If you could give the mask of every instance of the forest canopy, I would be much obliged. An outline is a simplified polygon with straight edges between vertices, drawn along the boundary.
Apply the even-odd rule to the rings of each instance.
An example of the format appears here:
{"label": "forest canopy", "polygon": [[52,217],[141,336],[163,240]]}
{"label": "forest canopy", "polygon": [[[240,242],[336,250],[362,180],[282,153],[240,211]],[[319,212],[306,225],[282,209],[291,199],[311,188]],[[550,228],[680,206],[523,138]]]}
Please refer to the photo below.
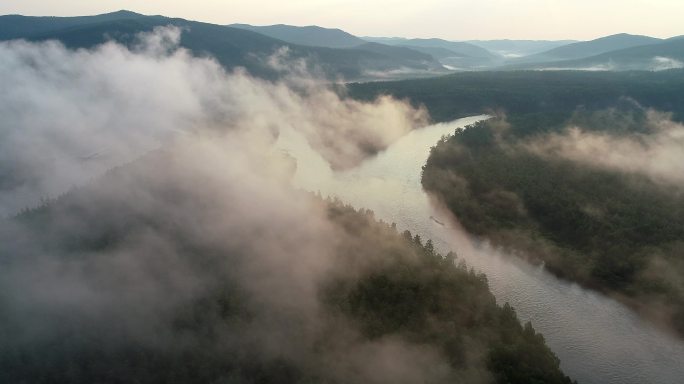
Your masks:
{"label": "forest canopy", "polygon": [[[555,131],[524,119],[492,119],[457,131],[434,147],[424,169],[422,181],[425,189],[441,198],[469,232],[524,255],[531,260],[544,262],[547,268],[557,275],[618,296],[652,318],[684,333],[684,286],[680,277],[684,272],[684,186],[681,182],[682,142],[672,138],[684,131],[682,125],[666,120],[652,120],[658,115],[636,107],[633,111],[613,109],[593,112],[579,111],[566,123],[566,127]],[[535,135],[528,134],[531,127],[537,127]]]}
{"label": "forest canopy", "polygon": [[676,69],[657,72],[552,71],[466,72],[437,78],[375,83],[358,83],[350,86],[350,95],[362,100],[386,94],[426,107],[434,122],[444,122],[471,115],[488,114],[492,119],[456,132],[436,145],[424,169],[422,181],[424,188],[442,199],[469,232],[545,265],[553,273],[614,295],[656,321],[684,333],[684,249],[683,144],[681,138],[684,132],[684,70]]}
{"label": "forest canopy", "polygon": [[[372,212],[296,190],[270,177],[263,165],[284,159],[262,159],[262,169],[249,175],[238,169],[207,169],[208,158],[184,147],[155,152],[110,172],[97,181],[1,223],[0,280],[0,381],[11,383],[301,383],[409,383],[484,382],[513,383],[571,383],[559,368],[559,360],[529,323],[522,326],[510,305],[498,306],[485,277],[457,261],[455,254],[437,254],[431,241],[376,220]],[[220,151],[213,156],[233,156]]]}

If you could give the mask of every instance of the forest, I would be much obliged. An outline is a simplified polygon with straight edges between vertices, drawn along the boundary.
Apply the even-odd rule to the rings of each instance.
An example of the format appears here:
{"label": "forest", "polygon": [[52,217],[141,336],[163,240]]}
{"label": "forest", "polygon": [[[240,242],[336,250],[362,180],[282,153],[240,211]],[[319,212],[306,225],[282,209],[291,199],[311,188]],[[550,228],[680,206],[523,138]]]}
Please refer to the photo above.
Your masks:
{"label": "forest", "polygon": [[[559,368],[559,361],[528,322],[523,327],[510,304],[498,305],[488,287],[486,277],[469,268],[452,253],[444,256],[435,251],[432,242],[375,219],[373,213],[303,191],[288,191],[288,207],[302,204],[314,213],[288,224],[286,236],[278,227],[280,206],[266,211],[270,221],[240,215],[240,199],[225,199],[231,188],[215,193],[207,178],[203,189],[176,177],[173,169],[180,167],[182,177],[188,178],[187,165],[168,154],[157,153],[110,171],[100,179],[2,223],[0,237],[5,246],[0,253],[0,338],[0,383],[251,383],[424,382],[571,383]],[[314,239],[307,239],[308,221],[315,221]],[[150,176],[162,166],[166,171],[160,176]],[[332,268],[320,267],[322,259]]]}
{"label": "forest", "polygon": [[[443,122],[469,115],[488,114],[492,119],[458,131],[437,144],[424,168],[422,182],[425,189],[441,198],[469,232],[536,262],[542,262],[554,274],[613,295],[663,326],[684,335],[684,287],[679,276],[684,275],[684,194],[677,175],[664,180],[649,174],[628,169],[629,153],[618,159],[626,164],[606,166],[594,160],[612,156],[610,144],[633,143],[629,150],[652,149],[648,156],[632,156],[635,160],[650,164],[660,147],[647,145],[655,139],[673,145],[671,157],[663,161],[676,169],[681,149],[676,139],[666,135],[679,130],[664,131],[653,118],[660,113],[667,123],[675,126],[684,119],[684,70],[656,72],[531,71],[464,73],[438,78],[379,83],[355,84],[350,88],[350,96],[364,99],[380,94],[389,94],[426,107],[434,122]],[[604,146],[586,149],[581,155],[563,156],[564,145],[587,145],[581,139],[605,140]],[[572,139],[573,131],[580,136],[575,143]]]}
{"label": "forest", "polygon": [[[395,4],[325,2],[119,1],[115,11],[111,2],[11,0],[0,2],[0,330],[0,384],[611,384],[674,383],[684,376],[684,122],[684,42],[675,1],[656,1],[641,9],[620,4],[540,4],[436,1]],[[620,7],[621,20],[606,24]]]}
{"label": "forest", "polygon": [[568,120],[579,106],[591,111],[613,107],[618,100],[628,98],[636,100],[645,107],[674,113],[674,120],[684,120],[684,70],[669,70],[657,72],[636,71],[626,72],[556,71],[465,72],[435,78],[350,84],[348,91],[350,97],[366,100],[371,100],[383,93],[411,101],[415,105],[423,105],[428,109],[434,122],[445,122],[468,116],[483,114],[507,114],[512,120],[524,115],[528,129],[559,125]]}
{"label": "forest", "polygon": [[[544,141],[535,136],[518,136],[517,127],[526,133],[529,126],[494,119],[460,130],[434,147],[424,170],[422,181],[425,189],[439,196],[469,232],[519,253],[532,260],[544,262],[547,268],[557,275],[617,296],[653,319],[673,327],[684,335],[684,290],[678,277],[684,273],[683,253],[684,247],[684,194],[679,184],[663,184],[645,175],[607,168],[534,151],[528,144],[533,140]],[[645,125],[610,124],[613,135],[627,135],[624,131]],[[624,117],[626,111],[614,115]]]}

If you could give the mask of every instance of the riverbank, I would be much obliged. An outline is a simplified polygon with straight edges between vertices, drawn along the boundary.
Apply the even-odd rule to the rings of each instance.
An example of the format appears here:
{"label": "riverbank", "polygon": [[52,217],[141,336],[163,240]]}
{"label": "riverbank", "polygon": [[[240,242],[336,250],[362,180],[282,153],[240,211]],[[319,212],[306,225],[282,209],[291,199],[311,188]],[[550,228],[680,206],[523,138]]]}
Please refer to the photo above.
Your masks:
{"label": "riverbank", "polygon": [[[433,240],[435,249],[445,254],[451,250],[477,270],[486,274],[490,288],[500,304],[508,302],[513,306],[522,321],[529,321],[545,338],[548,344],[561,361],[561,369],[580,383],[593,384],[641,384],[645,382],[669,384],[684,376],[684,345],[643,320],[627,307],[605,296],[557,278],[544,269],[525,262],[484,244],[479,244],[458,228],[448,213],[433,204],[420,185],[421,169],[428,157],[430,147],[435,145],[443,135],[451,134],[456,129],[482,120],[486,116],[474,116],[449,123],[433,125],[410,133],[379,154],[354,169],[343,172],[332,172],[324,160],[308,147],[306,141],[292,132],[282,132],[277,145],[298,160],[294,183],[301,188],[326,195],[337,196],[355,206],[373,209],[375,217],[389,223],[394,222],[400,230],[408,229],[413,233]],[[430,219],[430,215],[446,225],[441,225]]]}

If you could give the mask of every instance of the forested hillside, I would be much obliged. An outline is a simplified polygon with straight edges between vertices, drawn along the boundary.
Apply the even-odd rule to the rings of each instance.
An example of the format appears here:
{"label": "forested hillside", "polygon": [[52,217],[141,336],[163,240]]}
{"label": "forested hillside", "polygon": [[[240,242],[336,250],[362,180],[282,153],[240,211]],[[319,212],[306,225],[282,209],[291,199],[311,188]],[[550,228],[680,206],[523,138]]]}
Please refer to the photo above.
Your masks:
{"label": "forested hillside", "polygon": [[521,61],[532,62],[539,62],[565,60],[579,59],[602,54],[608,52],[623,49],[661,43],[662,39],[653,38],[648,36],[632,35],[623,33],[604,37],[589,41],[577,42],[551,49],[547,51],[525,57]]}
{"label": "forested hillside", "polygon": [[435,121],[446,121],[467,115],[490,113],[494,119],[457,132],[437,145],[424,168],[423,187],[440,197],[468,231],[530,259],[543,262],[555,274],[618,296],[650,318],[684,333],[684,258],[682,243],[684,236],[684,185],[681,179],[684,148],[679,137],[684,128],[677,122],[684,120],[684,71],[674,70],[661,72],[592,73],[582,72],[512,72],[459,74],[441,78],[387,83],[354,84],[351,94],[361,98],[379,94],[392,94],[426,106]]}
{"label": "forested hillside", "polygon": [[592,110],[612,107],[622,98],[632,98],[646,107],[674,113],[675,120],[684,120],[684,69],[658,72],[598,72],[576,71],[536,71],[480,72],[460,73],[436,78],[386,82],[356,83],[349,86],[350,96],[371,101],[377,94],[388,94],[411,100],[414,104],[426,106],[435,122],[444,122],[467,116],[489,113],[504,113],[515,119],[524,114],[539,127],[563,124],[579,106]]}
{"label": "forested hillside", "polygon": [[[548,269],[557,275],[612,294],[616,294],[651,318],[684,332],[684,290],[680,278],[684,273],[684,189],[676,175],[655,173],[658,169],[631,168],[628,161],[612,164],[603,163],[602,156],[612,156],[609,147],[623,145],[625,140],[634,140],[635,148],[650,143],[658,134],[646,119],[633,116],[625,117],[629,111],[612,111],[590,114],[578,113],[566,126],[582,129],[568,132],[566,127],[550,134],[540,127],[534,135],[518,135],[529,130],[529,122],[511,123],[497,118],[462,130],[435,146],[424,169],[423,187],[440,197],[468,231],[535,261],[543,261]],[[579,146],[600,137],[602,146],[590,151],[578,151]],[[650,164],[638,151],[621,154],[643,164]],[[575,153],[565,152],[570,145]]]}
{"label": "forested hillside", "polygon": [[[488,289],[486,277],[455,263],[455,255],[439,256],[430,242],[374,219],[372,213],[298,191],[273,192],[288,187],[262,179],[257,184],[269,189],[240,192],[245,186],[227,184],[220,190],[221,181],[200,169],[169,153],[158,152],[110,172],[100,180],[1,224],[0,279],[0,381],[10,383],[243,383],[300,383],[327,382],[407,383],[426,382],[570,383],[560,370],[558,360],[528,323],[523,328],[510,305],[498,306]],[[254,186],[260,175],[245,175],[247,184]]]}
{"label": "forested hillside", "polygon": [[315,47],[290,43],[249,30],[164,16],[148,16],[125,11],[101,15],[78,17],[33,17],[14,15],[0,16],[0,40],[25,39],[31,41],[57,40],[70,48],[90,48],[108,41],[113,41],[132,47],[139,43],[135,38],[141,33],[149,32],[158,27],[174,26],[183,29],[180,45],[198,56],[212,56],[227,69],[243,67],[256,76],[274,78],[280,74],[269,65],[269,58],[287,47],[288,58],[292,60],[304,60],[312,73],[337,79],[341,77],[349,79],[372,78],[371,73],[380,74],[390,71],[433,73],[437,74],[446,72],[440,63],[431,56],[415,51],[388,46],[358,48],[354,47],[346,48]]}

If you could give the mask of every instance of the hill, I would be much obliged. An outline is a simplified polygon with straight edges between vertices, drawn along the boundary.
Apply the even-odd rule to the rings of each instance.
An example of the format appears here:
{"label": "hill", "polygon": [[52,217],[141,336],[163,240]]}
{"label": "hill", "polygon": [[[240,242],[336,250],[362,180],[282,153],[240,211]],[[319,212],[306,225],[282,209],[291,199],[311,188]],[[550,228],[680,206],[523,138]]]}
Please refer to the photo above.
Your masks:
{"label": "hill", "polygon": [[644,107],[673,112],[675,120],[684,121],[684,70],[675,70],[652,73],[648,72],[537,71],[511,71],[467,72],[432,78],[387,82],[350,84],[349,93],[358,99],[371,100],[380,94],[387,94],[410,100],[416,105],[425,105],[435,122],[446,122],[462,117],[499,112],[511,115],[537,116],[540,122],[559,123],[570,118],[577,106],[598,109],[609,107],[622,97],[632,98],[639,101]]}
{"label": "hill", "polygon": [[684,272],[681,243],[684,233],[684,205],[681,166],[682,142],[678,139],[684,130],[684,70],[657,72],[621,72],[541,71],[463,73],[432,79],[353,85],[351,93],[361,98],[378,93],[411,99],[416,105],[425,105],[436,121],[446,121],[459,117],[487,112],[495,117],[491,120],[457,132],[441,141],[433,150],[423,172],[423,186],[446,204],[468,231],[534,262],[543,262],[547,269],[559,276],[607,293],[619,299],[656,323],[684,335],[684,289],[679,278]]}
{"label": "hill", "polygon": [[684,39],[669,39],[658,43],[617,50],[586,58],[577,60],[561,61],[548,64],[541,64],[533,66],[536,68],[544,68],[551,66],[555,68],[572,69],[593,69],[618,71],[631,70],[659,71],[673,69],[684,68]]}
{"label": "hill", "polygon": [[421,53],[413,52],[413,57],[402,57],[406,50],[396,51],[388,56],[388,49],[381,53],[379,49],[340,49],[294,45],[248,30],[161,16],[142,16],[126,12],[82,18],[42,18],[18,16],[3,16],[13,20],[20,17],[22,28],[13,30],[24,33],[18,36],[15,32],[5,34],[12,39],[19,37],[33,41],[58,40],[70,48],[88,48],[112,39],[124,44],[133,44],[138,33],[150,31],[156,27],[169,26],[177,26],[183,30],[180,44],[197,55],[208,55],[214,57],[227,68],[244,67],[257,76],[274,77],[279,75],[267,62],[267,58],[281,48],[287,46],[292,59],[307,59],[308,65],[322,70],[324,74],[333,77],[341,76],[352,79],[369,77],[371,73],[382,73],[396,71],[408,73],[437,73],[444,72],[441,64],[431,57],[423,55],[419,60],[414,59]]}
{"label": "hill", "polygon": [[123,10],[116,12],[93,16],[65,17],[30,17],[18,15],[8,15],[0,16],[0,40],[8,40],[20,38],[26,38],[30,36],[76,26],[90,24],[119,20],[134,19],[142,17],[143,15],[128,11]]}
{"label": "hill", "polygon": [[[681,240],[684,236],[684,202],[681,185],[666,182],[629,164],[628,158],[650,167],[653,159],[640,154],[638,145],[645,145],[653,152],[648,156],[671,156],[669,147],[643,144],[662,139],[654,127],[663,121],[649,121],[645,112],[609,109],[582,111],[560,125],[544,125],[514,115],[510,121],[498,119],[457,132],[434,149],[423,173],[423,186],[442,199],[469,232],[535,262],[543,262],[547,269],[558,276],[607,293],[623,301],[649,319],[684,336],[684,290],[677,277],[684,273]],[[535,126],[536,136],[517,136],[531,127]],[[602,159],[620,155],[623,166]],[[630,145],[630,153],[620,151],[619,145]],[[594,145],[592,152],[585,151],[581,145]],[[674,143],[672,148],[681,151],[681,147]]]}
{"label": "hill", "polygon": [[[559,369],[559,361],[529,323],[522,326],[510,305],[498,306],[484,276],[454,263],[454,255],[440,256],[429,242],[374,219],[371,211],[358,211],[337,201],[324,200],[252,174],[240,182],[222,185],[204,165],[165,150],[114,170],[95,183],[6,222],[1,222],[0,319],[0,378],[1,382],[61,383],[213,383],[220,382],[255,383],[367,382],[408,384],[420,382],[572,383]],[[244,186],[255,182],[270,189],[256,191]],[[41,275],[41,287],[30,277]]]}
{"label": "hill", "polygon": [[[472,69],[492,67],[502,63],[504,58],[499,55],[491,52],[484,48],[465,42],[457,42],[434,38],[423,39],[390,38],[380,37],[363,37],[366,40],[384,44],[410,47],[413,49],[424,49],[426,53],[430,50],[441,50],[439,61],[445,65],[457,69]],[[453,52],[453,55],[444,55],[449,52]]]}
{"label": "hill", "polygon": [[317,26],[307,26],[301,27],[281,24],[266,26],[255,26],[247,24],[232,24],[228,27],[246,29],[290,43],[307,46],[316,46],[332,48],[352,48],[366,43],[366,41],[339,29],[324,28]]}
{"label": "hill", "polygon": [[520,59],[525,62],[541,62],[567,60],[579,59],[602,54],[607,52],[640,46],[661,43],[661,39],[638,35],[632,35],[623,33],[604,37],[589,41],[573,43],[559,47],[534,55]]}
{"label": "hill", "polygon": [[[316,26],[299,27],[287,25],[255,26],[244,24],[232,24],[231,27],[249,30],[290,43],[304,46],[359,50],[382,56],[401,64],[405,68],[395,68],[395,72],[405,70],[409,68],[430,68],[434,70],[440,69],[435,64],[435,58],[430,53],[408,47],[404,47],[368,42],[341,30],[324,28]],[[392,72],[391,68],[386,71]]]}
{"label": "hill", "polygon": [[451,58],[457,58],[468,57],[465,54],[456,52],[452,50],[446,48],[440,47],[428,47],[412,45],[399,45],[396,47],[404,47],[416,51],[431,55],[431,56],[439,60]]}
{"label": "hill", "polygon": [[486,49],[508,58],[514,58],[531,55],[574,43],[578,42],[574,40],[559,40],[555,41],[537,40],[514,40],[504,39],[502,40],[473,40],[466,42]]}
{"label": "hill", "polygon": [[363,37],[364,40],[393,45],[400,45],[420,47],[431,48],[443,48],[458,53],[458,54],[475,58],[497,58],[497,55],[484,48],[465,42],[457,42],[434,38],[425,39],[419,38],[414,39],[400,38],[372,37]]}
{"label": "hill", "polygon": [[433,61],[434,59],[430,54],[424,53],[407,47],[397,46],[393,46],[377,43],[367,42],[354,48],[355,49],[371,52],[378,53],[397,60],[407,60],[419,62],[425,62],[425,63]]}

